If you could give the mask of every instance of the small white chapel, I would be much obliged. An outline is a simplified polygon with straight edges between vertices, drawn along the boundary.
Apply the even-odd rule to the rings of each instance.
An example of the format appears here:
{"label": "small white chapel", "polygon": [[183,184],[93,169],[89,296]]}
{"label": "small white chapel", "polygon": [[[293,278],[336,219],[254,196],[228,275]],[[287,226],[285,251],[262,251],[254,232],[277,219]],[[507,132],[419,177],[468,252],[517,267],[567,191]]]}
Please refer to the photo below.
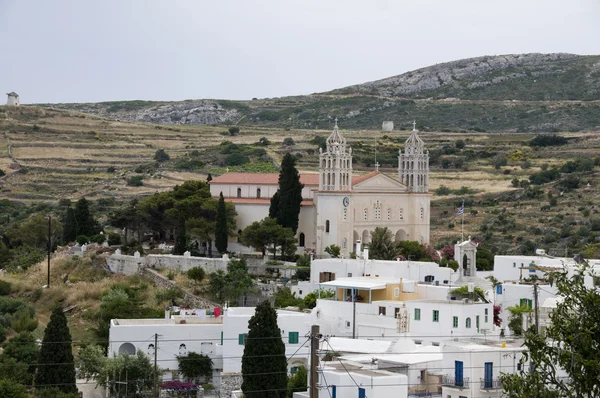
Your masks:
{"label": "small white chapel", "polygon": [[[397,241],[410,240],[428,244],[430,230],[429,155],[413,123],[413,129],[405,144],[404,151],[399,150],[397,175],[391,176],[378,170],[379,166],[375,165],[376,170],[364,175],[352,175],[352,150],[339,130],[336,120],[333,131],[327,140],[326,150],[320,150],[318,173],[300,173],[300,181],[304,184],[297,236],[298,253],[312,251],[318,256],[327,256],[323,249],[332,244],[340,246],[342,255],[347,258],[355,249],[356,244],[369,244],[370,234],[376,227],[388,227],[393,233]],[[278,188],[278,173],[232,173],[224,174],[210,181],[211,196],[216,197],[222,192],[225,200],[234,203],[238,214],[236,222],[239,232],[252,223],[268,216],[270,200]],[[234,239],[229,245],[229,250],[242,252],[253,251],[243,246]]]}

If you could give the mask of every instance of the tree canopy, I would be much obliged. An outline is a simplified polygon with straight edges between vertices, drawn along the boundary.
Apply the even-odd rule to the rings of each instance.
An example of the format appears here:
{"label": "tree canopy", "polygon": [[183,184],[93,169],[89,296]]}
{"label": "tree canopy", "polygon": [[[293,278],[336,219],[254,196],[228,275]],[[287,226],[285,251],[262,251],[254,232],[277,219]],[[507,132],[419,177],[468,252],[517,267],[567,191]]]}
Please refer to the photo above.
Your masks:
{"label": "tree canopy", "polygon": [[295,235],[298,227],[300,208],[302,200],[302,190],[304,185],[300,183],[300,176],[298,171],[295,166],[297,161],[290,153],[286,153],[282,160],[279,178],[279,199],[277,217],[277,222],[284,227],[291,229]]}
{"label": "tree canopy", "polygon": [[209,275],[209,291],[214,298],[221,302],[228,300],[236,302],[241,296],[245,296],[251,289],[254,283],[252,278],[248,273],[248,268],[245,259],[231,259],[227,266],[227,273],[219,270]]}
{"label": "tree canopy", "polygon": [[249,321],[249,330],[244,342],[245,346],[242,361],[242,374],[243,382],[241,388],[246,398],[285,398],[288,390],[287,363],[284,344],[281,337],[281,331],[277,323],[277,314],[268,301],[263,301],[256,308],[254,316]]}
{"label": "tree canopy", "polygon": [[271,249],[275,258],[277,251],[277,247],[280,247],[282,256],[289,257],[294,255],[297,247],[295,237],[293,232],[290,228],[286,228],[281,225],[273,218],[266,218],[260,221],[252,223],[243,230],[241,236],[241,241],[244,245],[252,247],[265,255],[267,250]]}
{"label": "tree canopy", "polygon": [[45,330],[40,350],[38,366],[35,378],[35,384],[37,389],[43,389],[51,387],[56,387],[65,393],[75,393],[78,391],[76,386],[74,360],[71,345],[72,341],[71,336],[65,315],[61,307],[57,306],[53,311],[48,324]]}
{"label": "tree canopy", "polygon": [[182,375],[190,381],[195,381],[201,377],[211,377],[213,370],[213,362],[208,356],[196,353],[197,352],[189,352],[187,355],[177,356],[178,364],[178,368]]}
{"label": "tree canopy", "polygon": [[[538,334],[534,325],[526,331],[524,345],[527,349],[521,362],[530,361],[532,370],[522,368],[518,374],[505,374],[502,378],[505,395],[510,398],[541,397],[600,397],[600,312],[600,295],[594,286],[586,286],[585,281],[594,277],[592,269],[587,263],[580,266],[573,276],[564,271],[549,272],[550,283],[556,286],[560,300],[550,314],[550,323],[543,333]],[[561,377],[564,371],[567,377]]]}

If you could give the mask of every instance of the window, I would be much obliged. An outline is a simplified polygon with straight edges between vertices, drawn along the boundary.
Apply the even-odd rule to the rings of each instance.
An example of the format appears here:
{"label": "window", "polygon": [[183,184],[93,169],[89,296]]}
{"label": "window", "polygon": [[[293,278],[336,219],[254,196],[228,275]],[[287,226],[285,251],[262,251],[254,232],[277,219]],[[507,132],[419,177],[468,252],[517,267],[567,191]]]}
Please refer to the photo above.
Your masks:
{"label": "window", "polygon": [[246,340],[247,334],[239,334],[238,337],[238,344],[240,345],[244,345]]}
{"label": "window", "polygon": [[305,245],[305,235],[304,233],[300,233],[299,236],[299,245],[297,246],[301,247],[304,247]]}
{"label": "window", "polygon": [[336,393],[336,387],[337,386],[333,385],[331,387],[331,398],[337,398]]}
{"label": "window", "polygon": [[148,346],[148,350],[147,352],[148,356],[153,356],[154,354],[155,347],[154,344],[149,344]]}
{"label": "window", "polygon": [[242,230],[238,230],[237,237],[237,242],[240,243],[241,243]]}
{"label": "window", "polygon": [[346,249],[347,247],[347,240],[345,237],[342,242],[342,249]]}
{"label": "window", "polygon": [[488,321],[488,310],[486,307],[485,311],[484,322],[487,323]]}
{"label": "window", "polygon": [[384,315],[385,317],[386,313],[386,307],[381,307],[380,305],[379,310],[379,315]]}
{"label": "window", "polygon": [[425,208],[421,207],[420,212],[420,219],[423,220],[424,218],[424,209]]}
{"label": "window", "polygon": [[257,198],[261,198],[261,189],[259,188],[257,188],[256,192],[256,196]]}
{"label": "window", "polygon": [[531,309],[532,309],[532,300],[525,298],[521,298],[520,301],[520,306],[526,306]]}
{"label": "window", "polygon": [[298,369],[298,367],[291,367],[290,370],[291,375],[293,375],[297,373]]}
{"label": "window", "polygon": [[343,211],[343,221],[347,221],[347,208],[344,208]]}
{"label": "window", "polygon": [[187,348],[185,344],[181,344],[179,347],[179,354],[180,356],[184,356],[187,355]]}
{"label": "window", "polygon": [[501,295],[503,294],[503,290],[502,285],[497,285],[496,288],[496,294]]}
{"label": "window", "polygon": [[398,315],[400,311],[400,308],[396,307],[394,310],[394,318],[398,318]]}
{"label": "window", "polygon": [[516,262],[513,262],[513,268],[516,268]]}
{"label": "window", "polygon": [[467,318],[466,319],[466,328],[471,328],[471,318],[469,317]]}
{"label": "window", "polygon": [[403,210],[401,207],[399,214],[399,219],[402,220],[403,220]]}
{"label": "window", "polygon": [[348,273],[347,276],[348,277],[352,277],[352,273]]}
{"label": "window", "polygon": [[237,188],[237,197],[240,198],[242,197],[242,192],[241,188]]}
{"label": "window", "polygon": [[351,324],[349,321],[346,321],[345,324],[346,328],[350,328]]}
{"label": "window", "polygon": [[330,232],[330,224],[329,220],[326,220],[325,227],[325,232],[328,233]]}
{"label": "window", "polygon": [[376,208],[375,211],[375,218],[376,220],[380,220],[381,218],[381,210],[380,208]]}
{"label": "window", "polygon": [[399,297],[400,289],[401,288],[397,287],[395,288],[394,289],[394,298],[398,298]]}
{"label": "window", "polygon": [[420,318],[421,312],[419,308],[415,308],[414,311],[414,320],[416,321],[420,320]]}
{"label": "window", "polygon": [[414,342],[416,345],[420,345],[422,344],[422,340],[414,340]]}
{"label": "window", "polygon": [[439,322],[439,311],[437,310],[433,310],[433,322]]}
{"label": "window", "polygon": [[364,210],[364,220],[368,220],[368,210],[366,207]]}
{"label": "window", "polygon": [[298,344],[299,338],[299,332],[289,332],[289,336],[288,334],[289,340],[289,344]]}
{"label": "window", "polygon": [[391,220],[391,209],[388,209],[387,212],[387,219],[388,221]]}
{"label": "window", "polygon": [[457,316],[453,316],[453,328],[458,328],[458,323],[459,321]]}

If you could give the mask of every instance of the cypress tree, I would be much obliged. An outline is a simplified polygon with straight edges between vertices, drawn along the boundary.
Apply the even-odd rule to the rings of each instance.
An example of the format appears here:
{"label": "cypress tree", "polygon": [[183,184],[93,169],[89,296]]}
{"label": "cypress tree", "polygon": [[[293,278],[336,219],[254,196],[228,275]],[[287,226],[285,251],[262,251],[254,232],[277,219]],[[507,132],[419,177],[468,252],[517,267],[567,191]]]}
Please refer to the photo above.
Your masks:
{"label": "cypress tree", "polygon": [[285,346],[281,338],[281,332],[277,322],[277,314],[268,301],[263,301],[256,307],[255,314],[249,321],[249,330],[244,342],[245,344],[242,360],[242,372],[243,382],[241,388],[246,398],[285,398],[287,394],[287,362],[285,354]]}
{"label": "cypress tree", "polygon": [[213,177],[212,177],[211,173],[208,173],[206,180],[206,182],[208,182],[212,181]]}
{"label": "cypress tree", "polygon": [[279,178],[279,210],[277,216],[278,223],[284,227],[292,229],[293,233],[296,234],[298,228],[300,208],[302,200],[302,194],[303,184],[300,183],[300,176],[298,171],[295,166],[296,162],[295,158],[288,152],[283,158]]}
{"label": "cypress tree", "polygon": [[42,389],[56,387],[65,393],[77,393],[75,374],[74,361],[71,345],[72,341],[66,318],[61,307],[57,306],[53,311],[48,324],[45,330],[39,357],[39,363],[35,379],[35,384],[38,389]]}
{"label": "cypress tree", "polygon": [[218,204],[216,216],[215,237],[215,245],[220,254],[227,252],[228,238],[227,212],[224,197],[221,191]]}
{"label": "cypress tree", "polygon": [[69,206],[66,210],[65,216],[63,222],[63,239],[64,243],[72,242],[76,240],[77,234],[77,221],[75,215],[74,209]]}
{"label": "cypress tree", "polygon": [[273,218],[276,219],[278,218],[279,210],[280,197],[279,190],[277,190],[275,194],[272,197],[270,201],[269,214],[269,218]]}
{"label": "cypress tree", "polygon": [[76,235],[80,235],[91,236],[95,234],[95,222],[92,217],[89,210],[89,203],[85,198],[81,198],[76,204],[75,211],[75,217],[77,224],[77,231]]}

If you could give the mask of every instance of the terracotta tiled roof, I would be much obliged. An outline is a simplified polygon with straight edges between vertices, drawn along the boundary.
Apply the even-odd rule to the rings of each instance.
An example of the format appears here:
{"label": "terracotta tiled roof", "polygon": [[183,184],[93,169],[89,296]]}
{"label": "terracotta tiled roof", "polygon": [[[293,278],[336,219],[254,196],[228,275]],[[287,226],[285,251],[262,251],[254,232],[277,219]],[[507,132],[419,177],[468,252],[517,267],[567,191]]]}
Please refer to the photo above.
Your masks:
{"label": "terracotta tiled roof", "polygon": [[366,180],[379,174],[381,174],[381,172],[377,171],[373,171],[367,174],[358,176],[353,176],[352,180],[352,184],[353,186],[358,184]]}
{"label": "terracotta tiled roof", "polygon": [[[244,184],[267,185],[278,185],[279,173],[250,173],[230,172],[217,177],[210,181],[210,184]],[[300,182],[307,186],[316,186],[319,182],[319,174],[314,174],[300,173]]]}
{"label": "terracotta tiled roof", "polygon": [[[236,204],[259,204],[269,206],[270,204],[270,198],[224,198],[225,201],[230,202]],[[313,206],[313,199],[306,199],[301,202],[301,206]]]}
{"label": "terracotta tiled roof", "polygon": [[[279,173],[252,173],[230,172],[214,178],[210,182],[210,184],[243,184],[266,185],[278,185]],[[300,173],[300,181],[306,186],[319,186],[319,174]],[[358,184],[368,179],[382,173],[379,171],[373,171],[367,174],[355,176],[352,177],[352,185]]]}

